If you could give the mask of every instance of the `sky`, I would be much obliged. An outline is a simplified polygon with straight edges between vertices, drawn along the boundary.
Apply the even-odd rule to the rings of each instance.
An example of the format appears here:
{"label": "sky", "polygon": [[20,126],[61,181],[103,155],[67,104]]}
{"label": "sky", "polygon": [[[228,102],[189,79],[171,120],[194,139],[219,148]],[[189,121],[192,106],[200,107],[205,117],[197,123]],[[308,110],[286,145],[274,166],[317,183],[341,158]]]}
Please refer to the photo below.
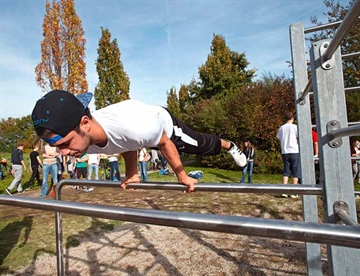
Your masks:
{"label": "sky", "polygon": [[[85,32],[86,46],[86,69],[89,91],[93,91],[98,82],[98,78],[95,66],[98,44],[101,34],[101,27],[108,28],[113,39],[117,39],[123,65],[130,79],[130,98],[158,105],[166,105],[166,93],[173,85],[178,92],[181,84],[187,84],[194,78],[198,78],[198,68],[206,62],[214,34],[222,35],[230,49],[240,53],[244,52],[249,63],[248,69],[256,69],[258,78],[268,73],[293,77],[286,61],[291,60],[289,26],[300,21],[306,27],[311,27],[310,16],[316,16],[325,24],[327,20],[323,13],[327,10],[322,0],[141,0],[75,0],[75,7]],[[36,101],[42,96],[41,88],[36,85],[34,69],[41,60],[40,45],[42,38],[42,24],[45,13],[45,0],[0,0],[0,119],[17,118],[31,114]],[[94,109],[93,103],[89,106]]]}

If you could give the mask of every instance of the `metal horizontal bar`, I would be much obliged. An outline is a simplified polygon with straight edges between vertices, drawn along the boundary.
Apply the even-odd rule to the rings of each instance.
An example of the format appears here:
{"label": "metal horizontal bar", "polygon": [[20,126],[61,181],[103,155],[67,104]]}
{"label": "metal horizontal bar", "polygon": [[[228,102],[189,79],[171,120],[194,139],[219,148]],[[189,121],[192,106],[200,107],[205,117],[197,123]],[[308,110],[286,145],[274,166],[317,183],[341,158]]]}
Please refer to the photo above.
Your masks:
{"label": "metal horizontal bar", "polygon": [[326,29],[335,28],[339,26],[342,22],[343,21],[335,21],[337,22],[328,23],[316,26],[309,27],[304,29],[304,33],[306,34],[314,32],[319,31]]}
{"label": "metal horizontal bar", "polygon": [[350,136],[360,135],[360,125],[353,125],[355,126],[351,126],[337,129],[330,131],[327,135],[328,141],[326,142],[330,142],[335,139],[339,137]]}
{"label": "metal horizontal bar", "polygon": [[359,56],[360,54],[360,52],[353,52],[355,53],[343,54],[341,55],[342,59],[346,59]]}
{"label": "metal horizontal bar", "polygon": [[324,62],[330,59],[340,45],[344,38],[348,33],[351,28],[358,20],[358,18],[360,14],[360,1],[358,0],[354,2],[344,18],[336,31],[334,36],[330,42],[328,47],[323,55],[322,59],[323,61]]}
{"label": "metal horizontal bar", "polygon": [[346,87],[344,90],[347,92],[357,91],[360,90],[360,86],[356,86],[354,87]]}
{"label": "metal horizontal bar", "polygon": [[312,77],[310,77],[304,90],[296,101],[297,104],[305,100],[305,98],[310,91],[312,87]]}
{"label": "metal horizontal bar", "polygon": [[309,242],[328,244],[356,248],[360,248],[360,232],[357,227],[344,225],[324,224],[309,222],[255,218],[193,213],[129,208],[125,208],[103,205],[40,199],[0,195],[0,204],[28,208],[86,216],[125,221],[175,227],[227,233],[254,236]]}
{"label": "metal horizontal bar", "polygon": [[[306,195],[322,195],[322,187],[318,185],[295,185],[273,184],[251,184],[229,183],[197,183],[195,186],[195,191],[200,192],[219,192],[242,193],[275,194],[281,194],[286,193]],[[126,185],[128,188],[141,189],[164,190],[176,190],[183,191],[187,190],[188,186],[176,183],[168,182],[161,183],[157,182],[148,182],[144,183],[134,183]],[[65,179],[59,182],[55,190],[60,189],[64,185],[84,185],[120,188],[119,182],[99,180],[87,180]],[[56,191],[58,195],[60,191]]]}

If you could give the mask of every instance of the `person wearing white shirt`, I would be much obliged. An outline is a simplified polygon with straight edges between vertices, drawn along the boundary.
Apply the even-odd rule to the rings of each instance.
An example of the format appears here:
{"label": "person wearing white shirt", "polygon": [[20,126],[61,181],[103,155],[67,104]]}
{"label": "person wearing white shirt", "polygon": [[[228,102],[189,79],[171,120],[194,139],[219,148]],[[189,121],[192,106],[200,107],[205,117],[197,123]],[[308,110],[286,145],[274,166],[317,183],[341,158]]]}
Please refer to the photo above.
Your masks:
{"label": "person wearing white shirt", "polygon": [[[281,148],[281,153],[284,167],[283,172],[283,184],[288,184],[288,179],[292,174],[293,180],[293,184],[297,184],[300,176],[300,158],[298,140],[298,134],[297,125],[293,124],[294,120],[294,116],[292,112],[287,112],[285,116],[286,123],[282,125],[279,129],[276,137],[280,140]],[[290,195],[291,198],[297,197],[297,195]],[[282,197],[289,196],[289,195],[283,194]]]}

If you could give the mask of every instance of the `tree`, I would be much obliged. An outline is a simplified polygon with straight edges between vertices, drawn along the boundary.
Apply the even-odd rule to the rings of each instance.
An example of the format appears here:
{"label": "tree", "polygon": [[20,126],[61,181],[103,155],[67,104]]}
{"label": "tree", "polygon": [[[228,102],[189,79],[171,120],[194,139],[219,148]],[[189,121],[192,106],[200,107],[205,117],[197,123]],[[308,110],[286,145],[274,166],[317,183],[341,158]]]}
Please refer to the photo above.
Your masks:
{"label": "tree", "polygon": [[30,115],[24,117],[18,118],[12,118],[10,117],[6,120],[2,119],[0,122],[0,150],[2,151],[11,152],[12,149],[17,147],[15,146],[20,142],[22,142],[26,148],[31,148],[33,144],[38,138],[34,130],[32,121]]}
{"label": "tree", "polygon": [[[344,86],[347,87],[360,86],[360,61],[359,57],[353,57],[351,58],[343,59],[343,64]],[[330,23],[343,20],[350,8],[354,2],[354,0],[350,0],[348,5],[343,5],[338,2],[340,1],[331,0],[327,0],[323,2],[329,11],[322,13],[328,17],[328,22]],[[342,54],[360,52],[360,24],[359,22],[353,26],[340,45]],[[348,121],[357,121],[360,116],[360,111],[359,107],[360,101],[360,92],[357,91],[347,93],[346,97],[348,116]],[[332,28],[321,31],[315,34],[308,39],[312,42],[325,39],[329,39],[333,37],[336,29]],[[323,23],[318,20],[316,16],[309,18],[313,24],[322,25]]]}
{"label": "tree", "polygon": [[98,54],[96,65],[99,81],[95,89],[95,106],[97,109],[125,100],[129,99],[129,91],[130,83],[128,75],[124,70],[123,65],[120,59],[121,54],[116,39],[111,41],[111,32],[106,28],[101,27],[102,35],[99,41]]}
{"label": "tree", "polygon": [[219,35],[214,34],[210,53],[205,64],[199,68],[199,82],[193,81],[191,85],[195,89],[190,90],[190,95],[195,98],[195,101],[199,99],[209,99],[216,95],[225,95],[233,91],[237,88],[245,84],[250,83],[255,73],[255,70],[246,70],[246,68],[249,64],[244,53],[239,54],[239,53],[232,51],[226,46],[225,38]]}
{"label": "tree", "polygon": [[180,87],[179,94],[179,105],[180,113],[183,114],[185,113],[188,106],[190,102],[190,100],[189,91],[187,86],[182,84]]}
{"label": "tree", "polygon": [[82,26],[82,22],[76,14],[74,0],[60,0],[59,3],[53,0],[51,5],[49,1],[46,2],[46,12],[43,23],[43,34],[44,38],[41,43],[41,62],[35,67],[36,81],[37,83],[45,93],[55,89],[62,89],[70,92],[74,94],[83,93],[88,90],[88,84],[86,80],[85,49],[85,45],[86,41],[84,37],[84,32]]}
{"label": "tree", "polygon": [[167,109],[176,117],[180,119],[181,119],[180,106],[179,101],[175,87],[171,87],[170,89],[171,90],[166,93],[167,95]]}

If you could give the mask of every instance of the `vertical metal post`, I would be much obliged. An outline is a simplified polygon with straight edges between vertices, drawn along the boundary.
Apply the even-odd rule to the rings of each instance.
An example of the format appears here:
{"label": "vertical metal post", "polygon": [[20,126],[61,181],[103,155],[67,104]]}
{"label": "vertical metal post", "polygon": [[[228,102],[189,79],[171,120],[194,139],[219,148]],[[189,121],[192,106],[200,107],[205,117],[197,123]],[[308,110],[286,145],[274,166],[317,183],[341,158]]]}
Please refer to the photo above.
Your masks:
{"label": "vertical metal post", "polygon": [[[311,127],[311,116],[309,95],[307,95],[302,103],[296,103],[297,122],[299,137],[300,156],[301,168],[301,184],[315,184],[315,176]],[[302,23],[296,23],[290,26],[290,35],[292,59],[293,72],[295,96],[295,101],[304,90],[308,82],[307,72],[304,28]],[[322,269],[320,245],[318,244],[306,242],[306,253],[307,275],[312,276],[318,276],[322,275]],[[305,221],[310,222],[318,222],[318,216],[317,197],[314,195],[305,195],[302,197],[303,203],[303,216]]]}
{"label": "vertical metal post", "polygon": [[[62,230],[62,226],[61,213],[59,212],[55,212],[55,220],[56,240],[57,261],[57,275],[60,276],[64,276],[65,274],[64,270],[63,255],[63,243]],[[55,200],[61,200],[61,185],[58,183],[59,184],[55,186]]]}
{"label": "vertical metal post", "polygon": [[[332,58],[332,64],[323,66],[321,56],[330,41],[324,40],[313,44],[310,52],[311,58],[311,66],[313,85],[317,128],[319,137],[320,157],[320,168],[323,173],[324,187],[325,220],[329,223],[335,223],[335,217],[333,209],[334,202],[343,201],[349,205],[349,212],[351,217],[356,220],[356,210],[350,156],[350,147],[348,137],[341,138],[343,143],[328,145],[327,136],[329,123],[337,121],[341,127],[347,127],[347,114],[343,80],[342,63],[340,49],[337,49]],[[336,246],[327,245],[327,251],[330,275],[360,275],[360,250]]]}

